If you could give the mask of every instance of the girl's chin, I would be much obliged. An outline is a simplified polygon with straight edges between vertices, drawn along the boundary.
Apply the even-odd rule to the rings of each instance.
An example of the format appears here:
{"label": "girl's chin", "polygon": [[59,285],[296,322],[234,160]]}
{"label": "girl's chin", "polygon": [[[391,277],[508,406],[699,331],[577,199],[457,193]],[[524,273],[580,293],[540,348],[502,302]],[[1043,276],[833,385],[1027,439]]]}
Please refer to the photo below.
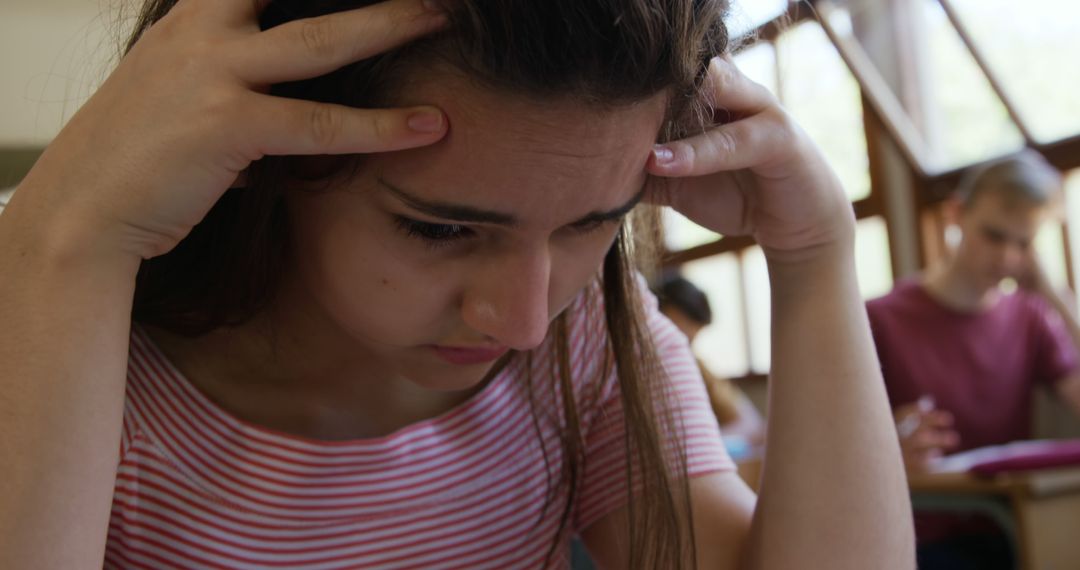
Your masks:
{"label": "girl's chin", "polygon": [[466,366],[443,363],[435,363],[435,366],[425,366],[411,369],[405,376],[410,382],[424,389],[439,392],[455,392],[471,390],[479,387],[488,375],[493,366],[493,363]]}

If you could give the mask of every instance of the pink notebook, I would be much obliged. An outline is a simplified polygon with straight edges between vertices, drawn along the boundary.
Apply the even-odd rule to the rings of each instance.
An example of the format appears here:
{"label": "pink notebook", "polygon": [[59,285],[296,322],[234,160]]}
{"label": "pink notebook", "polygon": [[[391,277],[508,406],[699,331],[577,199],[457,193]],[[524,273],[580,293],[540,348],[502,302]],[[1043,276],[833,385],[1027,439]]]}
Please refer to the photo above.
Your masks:
{"label": "pink notebook", "polygon": [[1061,440],[1043,440],[1021,441],[1003,445],[984,447],[950,455],[936,460],[931,467],[932,472],[970,472],[977,475],[986,476],[1008,472],[1019,472],[1067,466],[1080,466],[1080,439],[1065,439]]}
{"label": "pink notebook", "polygon": [[969,471],[977,475],[987,476],[999,473],[1029,471],[1049,468],[1080,465],[1080,440],[1050,440],[1023,442],[1009,446],[1007,452],[999,457],[989,457],[970,466]]}

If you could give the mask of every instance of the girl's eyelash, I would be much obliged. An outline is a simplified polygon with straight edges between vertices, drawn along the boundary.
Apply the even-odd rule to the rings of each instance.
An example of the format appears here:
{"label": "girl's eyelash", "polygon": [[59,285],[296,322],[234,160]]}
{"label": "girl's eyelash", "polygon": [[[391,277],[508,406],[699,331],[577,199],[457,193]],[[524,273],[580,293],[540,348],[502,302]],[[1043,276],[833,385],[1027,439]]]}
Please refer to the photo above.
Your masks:
{"label": "girl's eyelash", "polygon": [[[400,216],[395,216],[395,223],[407,236],[421,240],[431,247],[438,247],[448,245],[453,242],[471,237],[474,233],[469,228],[456,224],[440,224],[420,221]],[[621,224],[623,218],[610,220],[594,221],[569,227],[579,234],[587,234],[598,230],[610,224]]]}
{"label": "girl's eyelash", "polygon": [[583,224],[570,226],[574,231],[581,234],[586,234],[597,230],[606,225],[607,221],[591,221]]}
{"label": "girl's eyelash", "polygon": [[445,245],[451,242],[469,237],[473,234],[469,229],[461,225],[453,224],[439,224],[420,221],[399,216],[394,219],[397,227],[408,236],[422,240],[433,246]]}
{"label": "girl's eyelash", "polygon": [[616,219],[600,220],[591,221],[578,225],[571,226],[572,229],[581,234],[586,234],[600,229],[609,225],[619,226],[623,221],[625,216]]}

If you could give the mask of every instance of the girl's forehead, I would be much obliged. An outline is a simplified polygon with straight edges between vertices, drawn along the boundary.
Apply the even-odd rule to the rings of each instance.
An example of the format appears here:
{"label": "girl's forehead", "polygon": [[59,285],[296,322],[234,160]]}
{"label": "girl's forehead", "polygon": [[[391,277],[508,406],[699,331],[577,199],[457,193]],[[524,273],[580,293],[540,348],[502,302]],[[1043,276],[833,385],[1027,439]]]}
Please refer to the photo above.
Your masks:
{"label": "girl's forehead", "polygon": [[449,119],[450,129],[447,141],[465,137],[481,142],[498,141],[514,149],[529,152],[549,152],[560,155],[578,154],[586,158],[610,152],[623,152],[637,147],[649,148],[655,139],[664,119],[668,97],[662,93],[640,101],[623,104],[600,104],[578,95],[537,96],[487,87],[453,70],[436,67],[428,73],[407,82],[407,87],[398,93],[405,104],[429,104],[443,109]]}
{"label": "girl's forehead", "polygon": [[509,96],[457,80],[441,85],[432,80],[413,87],[409,104],[431,104],[443,109],[451,126],[445,139],[428,147],[381,155],[377,159],[380,176],[427,199],[472,201],[478,206],[527,213],[537,209],[557,215],[566,210],[564,216],[576,211],[610,209],[625,203],[643,187],[646,177],[644,169],[665,114],[666,101],[660,96],[636,104],[602,108],[569,98],[549,100]]}

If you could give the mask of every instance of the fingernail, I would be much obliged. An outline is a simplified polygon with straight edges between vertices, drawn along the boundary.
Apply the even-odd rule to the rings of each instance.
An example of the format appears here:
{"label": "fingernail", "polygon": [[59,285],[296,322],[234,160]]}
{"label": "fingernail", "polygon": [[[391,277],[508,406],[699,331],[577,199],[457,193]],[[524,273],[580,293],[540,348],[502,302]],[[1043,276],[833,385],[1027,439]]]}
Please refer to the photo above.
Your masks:
{"label": "fingernail", "polygon": [[407,119],[407,124],[412,130],[422,133],[432,133],[440,131],[443,126],[443,117],[442,112],[425,110],[413,113]]}
{"label": "fingernail", "polygon": [[674,161],[674,153],[670,148],[660,145],[656,145],[653,149],[654,162],[658,165],[668,165]]}

